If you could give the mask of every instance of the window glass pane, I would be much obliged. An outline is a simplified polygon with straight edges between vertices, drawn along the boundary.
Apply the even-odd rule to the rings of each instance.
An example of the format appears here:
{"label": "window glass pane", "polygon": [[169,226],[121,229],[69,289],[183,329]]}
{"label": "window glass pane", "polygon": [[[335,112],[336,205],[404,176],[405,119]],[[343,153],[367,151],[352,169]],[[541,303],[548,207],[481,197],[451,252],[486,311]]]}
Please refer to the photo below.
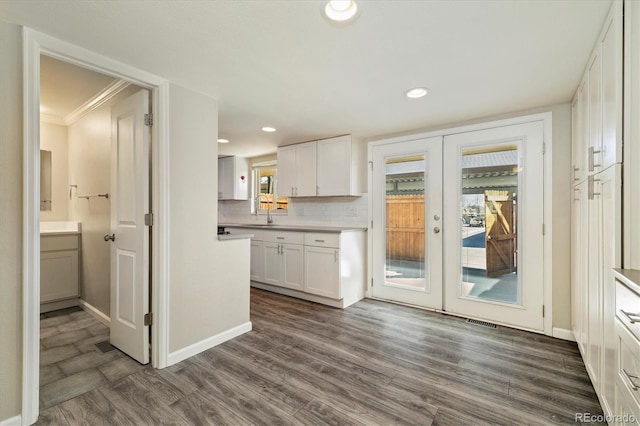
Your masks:
{"label": "window glass pane", "polygon": [[386,163],[386,247],[385,284],[419,290],[427,290],[427,281],[425,277],[425,234],[424,230],[425,208],[425,169],[426,165],[424,155],[414,155],[416,156],[387,158]]}
{"label": "window glass pane", "polygon": [[518,304],[521,299],[517,273],[517,221],[518,179],[518,147],[514,145],[504,145],[470,149],[462,151],[462,182],[461,217],[460,224],[462,228],[461,253],[461,268],[462,276],[460,292],[463,297],[482,299],[514,304]]}
{"label": "window glass pane", "polygon": [[288,199],[285,197],[280,197],[274,192],[276,191],[277,167],[273,166],[269,167],[256,167],[253,169],[255,178],[254,183],[254,197],[255,207],[260,211],[286,211],[288,207]]}

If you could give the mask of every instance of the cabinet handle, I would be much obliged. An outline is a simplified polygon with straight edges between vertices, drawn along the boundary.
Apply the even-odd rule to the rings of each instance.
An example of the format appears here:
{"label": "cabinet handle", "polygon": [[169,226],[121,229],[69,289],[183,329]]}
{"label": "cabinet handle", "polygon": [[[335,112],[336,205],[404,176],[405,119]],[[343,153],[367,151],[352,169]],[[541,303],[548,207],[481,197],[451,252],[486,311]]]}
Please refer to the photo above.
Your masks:
{"label": "cabinet handle", "polygon": [[316,239],[315,242],[324,243],[325,241],[326,240],[322,240]]}
{"label": "cabinet handle", "polygon": [[282,254],[282,245],[280,244],[278,244],[278,252],[277,250],[278,255]]}
{"label": "cabinet handle", "polygon": [[575,182],[579,180],[578,176],[577,178],[576,176],[576,172],[577,172],[581,169],[579,168],[574,166],[573,169],[573,181]]}
{"label": "cabinet handle", "polygon": [[622,309],[620,309],[620,313],[631,323],[629,324],[635,324],[636,322],[640,322],[640,314],[636,313],[628,313],[626,312]]}
{"label": "cabinet handle", "polygon": [[626,371],[623,367],[622,371],[622,375],[623,379],[626,383],[633,391],[636,391],[640,388],[633,381],[633,379],[638,379],[638,377],[630,374],[626,372]]}
{"label": "cabinet handle", "polygon": [[319,193],[319,187],[317,184],[316,189],[316,194],[318,197]]}
{"label": "cabinet handle", "polygon": [[595,167],[599,167],[602,165],[600,164],[596,164],[595,161],[595,154],[597,154],[601,153],[601,150],[595,150],[594,147],[589,147],[589,156],[588,154],[589,160],[589,171],[592,172],[594,171]]}
{"label": "cabinet handle", "polygon": [[282,237],[275,237],[280,240],[284,240],[286,238]]}
{"label": "cabinet handle", "polygon": [[592,176],[588,176],[588,199],[590,200],[594,200],[596,195],[597,196],[601,195],[601,193],[599,192],[595,192],[595,182],[599,182],[600,180],[601,179],[596,179]]}
{"label": "cabinet handle", "polygon": [[299,188],[295,187],[295,196],[299,195],[298,194],[298,189]]}
{"label": "cabinet handle", "polygon": [[292,185],[291,190],[291,196],[294,196],[294,188]]}

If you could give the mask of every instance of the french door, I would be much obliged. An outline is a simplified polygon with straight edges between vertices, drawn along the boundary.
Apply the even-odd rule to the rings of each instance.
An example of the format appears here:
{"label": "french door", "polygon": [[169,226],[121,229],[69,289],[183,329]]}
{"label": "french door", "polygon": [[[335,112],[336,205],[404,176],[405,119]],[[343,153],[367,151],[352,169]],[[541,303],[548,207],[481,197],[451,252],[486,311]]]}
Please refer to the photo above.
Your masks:
{"label": "french door", "polygon": [[445,311],[455,314],[533,330],[543,330],[543,122],[534,122],[413,141],[372,146],[373,258],[373,297]]}
{"label": "french door", "polygon": [[373,186],[376,192],[373,198],[374,217],[380,218],[374,226],[375,240],[380,243],[373,245],[374,285],[372,290],[375,297],[436,309],[442,308],[442,235],[440,231],[442,224],[442,137],[377,146],[373,147]]}

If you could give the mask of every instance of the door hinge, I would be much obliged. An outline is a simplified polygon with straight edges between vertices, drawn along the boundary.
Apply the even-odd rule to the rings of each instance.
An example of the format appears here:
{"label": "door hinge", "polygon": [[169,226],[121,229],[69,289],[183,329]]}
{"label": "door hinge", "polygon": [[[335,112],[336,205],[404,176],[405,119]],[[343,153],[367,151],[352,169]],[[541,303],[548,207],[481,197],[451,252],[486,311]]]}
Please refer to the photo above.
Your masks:
{"label": "door hinge", "polygon": [[153,114],[149,113],[144,115],[144,122],[145,126],[151,127],[153,124]]}
{"label": "door hinge", "polygon": [[146,226],[153,226],[154,217],[153,213],[148,213],[144,215],[144,221]]}
{"label": "door hinge", "polygon": [[152,325],[153,320],[153,316],[152,313],[148,313],[144,315],[144,326],[148,326]]}
{"label": "door hinge", "polygon": [[371,287],[375,286],[374,285],[374,281],[372,277],[371,279]]}
{"label": "door hinge", "polygon": [[544,319],[545,315],[545,307],[546,306],[542,305],[542,316]]}
{"label": "door hinge", "polygon": [[542,153],[543,155],[546,154],[546,144],[544,141],[542,144]]}

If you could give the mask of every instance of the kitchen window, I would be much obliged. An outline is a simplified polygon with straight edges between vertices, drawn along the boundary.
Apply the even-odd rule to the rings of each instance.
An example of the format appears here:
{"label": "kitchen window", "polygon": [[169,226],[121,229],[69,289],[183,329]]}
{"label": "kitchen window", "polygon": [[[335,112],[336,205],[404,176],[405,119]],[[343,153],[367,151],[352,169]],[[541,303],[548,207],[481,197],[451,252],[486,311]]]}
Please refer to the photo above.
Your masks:
{"label": "kitchen window", "polygon": [[268,211],[271,213],[286,213],[288,209],[288,197],[279,197],[277,193],[277,163],[273,161],[271,162],[261,163],[257,164],[252,167],[253,184],[252,213],[257,214],[264,214]]}

